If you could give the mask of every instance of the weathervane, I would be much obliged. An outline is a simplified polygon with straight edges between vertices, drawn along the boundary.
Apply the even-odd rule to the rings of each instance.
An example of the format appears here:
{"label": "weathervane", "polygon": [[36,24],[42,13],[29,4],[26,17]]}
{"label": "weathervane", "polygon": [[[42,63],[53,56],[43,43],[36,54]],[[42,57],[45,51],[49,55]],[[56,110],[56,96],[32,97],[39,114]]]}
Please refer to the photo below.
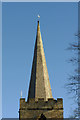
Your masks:
{"label": "weathervane", "polygon": [[40,16],[38,13],[38,18],[39,20]]}

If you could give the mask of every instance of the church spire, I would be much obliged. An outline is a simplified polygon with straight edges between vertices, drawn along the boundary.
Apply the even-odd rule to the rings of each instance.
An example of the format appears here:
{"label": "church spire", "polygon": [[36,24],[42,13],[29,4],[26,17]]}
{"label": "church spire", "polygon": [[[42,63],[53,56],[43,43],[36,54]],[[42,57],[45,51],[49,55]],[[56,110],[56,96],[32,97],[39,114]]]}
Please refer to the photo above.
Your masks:
{"label": "church spire", "polygon": [[33,60],[32,69],[30,82],[28,96],[28,101],[30,98],[34,98],[36,102],[38,99],[39,98],[44,98],[45,102],[46,100],[47,102],[48,98],[53,98],[52,95],[50,84],[49,79],[47,68],[46,63],[44,52],[42,40],[40,30],[39,20],[38,19],[37,31],[36,40],[34,52],[34,56]]}

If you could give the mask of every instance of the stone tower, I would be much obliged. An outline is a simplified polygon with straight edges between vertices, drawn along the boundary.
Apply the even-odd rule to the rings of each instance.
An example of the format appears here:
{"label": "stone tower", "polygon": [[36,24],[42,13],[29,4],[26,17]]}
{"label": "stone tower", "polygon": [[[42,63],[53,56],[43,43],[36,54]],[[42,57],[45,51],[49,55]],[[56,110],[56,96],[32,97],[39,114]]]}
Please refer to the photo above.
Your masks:
{"label": "stone tower", "polygon": [[47,68],[46,63],[44,52],[42,40],[40,30],[39,22],[38,20],[37,31],[36,40],[34,52],[34,56],[33,60],[31,76],[29,88],[28,97],[27,101],[25,101],[25,98],[20,98],[20,102],[19,117],[20,120],[26,118],[31,118],[36,120],[40,119],[44,117],[45,118],[63,118],[63,99],[61,98],[56,99],[58,100],[54,100],[54,97],[53,99],[52,95],[49,79],[48,72]]}

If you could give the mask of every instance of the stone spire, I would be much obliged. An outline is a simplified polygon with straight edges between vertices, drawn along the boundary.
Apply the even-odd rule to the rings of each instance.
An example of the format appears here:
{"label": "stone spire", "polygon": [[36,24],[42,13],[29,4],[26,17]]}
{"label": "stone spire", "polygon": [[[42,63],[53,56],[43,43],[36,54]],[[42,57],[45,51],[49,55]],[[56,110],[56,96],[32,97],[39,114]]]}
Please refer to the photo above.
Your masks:
{"label": "stone spire", "polygon": [[37,31],[36,40],[34,52],[34,56],[33,60],[32,69],[30,82],[28,96],[28,102],[30,98],[34,98],[36,102],[37,100],[38,102],[38,98],[44,98],[45,102],[46,100],[47,102],[48,98],[53,98],[52,95],[50,84],[49,79],[47,68],[46,63],[44,52],[42,40],[40,30],[39,22],[38,20]]}

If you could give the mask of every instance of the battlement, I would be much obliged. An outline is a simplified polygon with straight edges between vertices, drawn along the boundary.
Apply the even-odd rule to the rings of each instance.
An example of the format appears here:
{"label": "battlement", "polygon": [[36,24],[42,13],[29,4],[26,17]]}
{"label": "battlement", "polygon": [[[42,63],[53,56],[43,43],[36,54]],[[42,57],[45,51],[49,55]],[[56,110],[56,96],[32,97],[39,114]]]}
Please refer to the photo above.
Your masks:
{"label": "battlement", "polygon": [[27,101],[26,103],[25,98],[21,98],[20,101],[20,108],[23,109],[23,108],[28,109],[63,109],[63,99],[62,98],[58,98],[57,100],[52,99],[54,98],[49,98],[48,101],[44,101],[44,98],[39,98],[38,101],[34,101],[36,100],[33,98],[29,99],[28,103]]}
{"label": "battlement", "polygon": [[57,98],[57,102],[61,102],[63,105],[63,99],[61,98]]}
{"label": "battlement", "polygon": [[[45,113],[45,116],[49,116],[47,117],[52,116],[58,115],[56,116],[61,116],[62,119],[63,113],[63,99],[61,98],[57,98],[57,100],[53,99],[54,98],[49,98],[48,101],[45,101],[44,98],[39,98],[38,101],[34,101],[36,100],[33,98],[29,99],[29,101],[25,101],[25,98],[21,98],[20,101],[20,107],[19,112],[20,110],[21,116],[23,119],[24,115],[28,117],[31,117],[35,115],[33,114],[38,115],[41,113]],[[47,114],[46,112],[47,110]]]}
{"label": "battlement", "polygon": [[23,102],[25,101],[25,98],[20,98],[20,101]]}
{"label": "battlement", "polygon": [[35,102],[36,103],[40,102],[44,102],[48,103],[49,102],[53,102],[54,100],[55,103],[59,102],[63,102],[63,99],[61,98],[57,98],[57,100],[56,100],[53,98],[48,98],[48,101],[45,101],[44,98],[38,98],[38,101],[34,101],[36,100],[34,98],[30,98],[29,101],[26,102],[25,99],[26,98],[20,98],[20,103],[25,103],[23,102],[30,103]]}

